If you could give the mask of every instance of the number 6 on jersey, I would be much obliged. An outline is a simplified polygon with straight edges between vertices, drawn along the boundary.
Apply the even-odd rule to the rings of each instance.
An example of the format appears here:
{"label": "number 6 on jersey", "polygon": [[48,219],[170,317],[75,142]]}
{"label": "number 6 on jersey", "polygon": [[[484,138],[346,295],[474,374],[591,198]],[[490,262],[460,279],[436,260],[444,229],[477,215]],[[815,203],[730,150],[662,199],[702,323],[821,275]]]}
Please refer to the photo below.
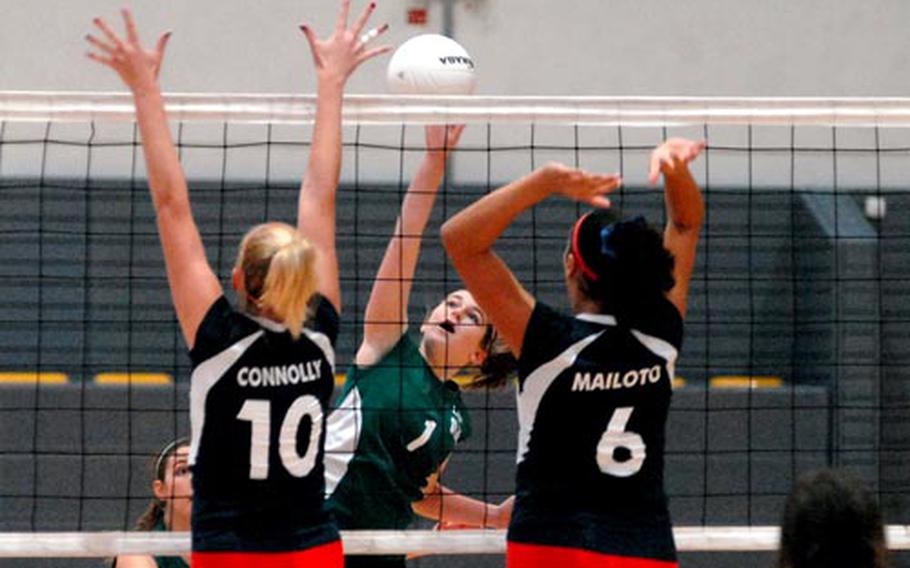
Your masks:
{"label": "number 6 on jersey", "polygon": [[[311,395],[304,395],[295,400],[286,413],[279,434],[279,454],[283,465],[291,475],[298,478],[306,476],[315,466],[322,427],[322,412],[318,399]],[[262,480],[267,479],[269,474],[269,460],[271,428],[271,406],[269,400],[246,400],[237,416],[239,420],[251,422],[250,479]],[[312,424],[306,452],[302,457],[297,451],[297,434],[304,415],[309,417]]]}
{"label": "number 6 on jersey", "polygon": [[[634,409],[633,407],[621,407],[616,409],[610,421],[597,446],[597,462],[600,469],[603,473],[618,477],[628,477],[638,472],[643,465],[646,455],[646,449],[643,439],[639,434],[625,430],[627,424]],[[632,456],[624,461],[617,461],[614,456],[615,450],[619,448],[626,448]]]}

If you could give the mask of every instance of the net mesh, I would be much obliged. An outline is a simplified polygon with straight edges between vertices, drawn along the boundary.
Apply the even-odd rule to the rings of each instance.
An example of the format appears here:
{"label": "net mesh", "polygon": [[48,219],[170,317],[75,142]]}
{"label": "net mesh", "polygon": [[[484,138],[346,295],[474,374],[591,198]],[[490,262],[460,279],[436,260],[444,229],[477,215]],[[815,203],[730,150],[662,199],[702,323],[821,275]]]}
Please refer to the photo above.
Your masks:
{"label": "net mesh", "polygon": [[[728,533],[705,533],[703,527],[744,527],[738,535],[757,550],[755,527],[778,524],[784,499],[797,475],[826,465],[849,466],[877,496],[889,525],[910,525],[908,410],[910,403],[910,283],[910,194],[905,190],[910,171],[910,103],[906,100],[578,99],[433,99],[358,97],[348,98],[338,227],[345,310],[337,352],[339,373],[347,367],[362,336],[363,308],[407,185],[424,151],[422,122],[470,123],[451,162],[429,227],[414,285],[409,319],[419,322],[446,292],[461,286],[441,251],[438,223],[481,195],[551,160],[622,175],[626,185],[613,197],[614,205],[660,226],[664,221],[661,193],[646,184],[647,158],[654,145],[671,135],[705,139],[709,148],[692,168],[708,203],[668,430],[666,478],[674,523],[695,532],[677,534],[682,550],[706,550]],[[129,98],[118,95],[0,94],[0,408],[0,535],[38,549],[36,532],[128,531],[150,500],[151,460],[164,443],[188,432],[188,358],[173,314]],[[175,96],[170,98],[174,131],[209,259],[226,288],[240,238],[248,227],[266,220],[292,221],[311,134],[312,98]],[[496,503],[512,493],[517,429],[512,391],[466,392],[476,431],[455,453],[442,481],[458,491]],[[548,304],[567,307],[559,260],[577,205],[552,199],[518,220],[496,247],[530,291]],[[502,533],[468,532],[431,538],[478,540],[487,552],[501,550]],[[902,528],[893,528],[892,546],[901,547]]]}

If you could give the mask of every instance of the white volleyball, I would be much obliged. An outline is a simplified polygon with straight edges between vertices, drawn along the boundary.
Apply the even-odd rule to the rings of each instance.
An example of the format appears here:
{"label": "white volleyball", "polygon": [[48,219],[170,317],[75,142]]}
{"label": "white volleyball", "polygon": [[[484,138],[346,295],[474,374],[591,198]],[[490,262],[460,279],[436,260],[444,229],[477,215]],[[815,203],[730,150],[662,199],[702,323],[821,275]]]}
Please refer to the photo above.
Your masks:
{"label": "white volleyball", "polygon": [[476,81],[473,61],[467,51],[458,43],[450,38],[436,34],[424,34],[412,38],[400,45],[391,58],[387,70],[387,80],[389,91],[395,94],[426,95],[467,95],[473,93]]}

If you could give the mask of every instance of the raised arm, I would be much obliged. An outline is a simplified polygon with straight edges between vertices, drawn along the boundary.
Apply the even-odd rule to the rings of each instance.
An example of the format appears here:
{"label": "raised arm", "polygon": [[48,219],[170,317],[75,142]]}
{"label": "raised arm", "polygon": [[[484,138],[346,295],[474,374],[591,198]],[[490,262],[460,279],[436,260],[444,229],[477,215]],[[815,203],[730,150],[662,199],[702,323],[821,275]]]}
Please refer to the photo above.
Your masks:
{"label": "raised arm", "polygon": [[695,261],[697,245],[704,216],[704,203],[701,192],[689,170],[688,164],[697,158],[706,145],[704,141],[696,142],[679,138],[671,138],[656,148],[651,155],[649,178],[652,184],[656,184],[661,173],[664,177],[665,189],[665,203],[668,219],[664,234],[664,245],[674,256],[674,274],[675,284],[667,296],[684,318],[686,313],[688,292]]}
{"label": "raised arm", "polygon": [[512,507],[514,498],[510,497],[498,505],[496,505],[457,493],[446,487],[439,485],[434,491],[412,505],[414,512],[424,518],[439,521],[442,528],[448,525],[461,527],[501,529],[507,528],[512,517]]}
{"label": "raised arm", "polygon": [[422,500],[412,503],[412,508],[414,512],[426,518],[439,521],[439,527],[444,529],[445,525],[478,528],[506,528],[510,522],[514,499],[512,495],[499,505],[492,504],[460,494],[440,484],[438,480],[448,464],[447,458],[435,473],[427,477],[427,483],[423,490],[424,496]]}
{"label": "raised arm", "polygon": [[308,40],[317,74],[317,103],[312,145],[306,172],[300,191],[298,206],[298,229],[318,250],[317,270],[319,278],[317,291],[324,296],[340,311],[341,299],[335,238],[336,230],[336,193],[340,172],[342,146],[341,141],[341,118],[343,90],[347,79],[362,62],[391,50],[388,46],[366,49],[369,41],[385,31],[386,25],[362,33],[376,5],[373,1],[367,6],[352,27],[347,27],[351,0],[342,0],[339,14],[333,34],[325,40],[318,40],[310,26],[304,25],[300,27]]}
{"label": "raised arm", "polygon": [[514,498],[510,497],[498,505],[489,503],[457,493],[442,485],[438,485],[421,500],[413,503],[412,508],[420,516],[440,522],[442,527],[446,525],[463,526],[475,528],[493,528],[502,529],[508,527],[511,516]]}
{"label": "raised arm", "polygon": [[426,126],[426,154],[404,197],[394,232],[389,242],[375,279],[364,315],[364,337],[356,358],[357,365],[366,366],[376,363],[392,348],[407,328],[409,299],[424,231],[431,214],[440,183],[444,174],[446,157],[449,151],[457,145],[464,126]]}
{"label": "raised arm", "polygon": [[126,31],[126,39],[122,39],[103,19],[97,18],[93,21],[103,37],[88,35],[86,39],[97,50],[88,54],[90,58],[116,71],[133,95],[148,175],[149,188],[156,212],[156,217],[173,303],[187,345],[192,348],[199,325],[211,305],[222,293],[221,285],[208,263],[199,232],[192,215],[186,182],[170,132],[163,99],[158,82],[158,75],[170,33],[163,34],[152,51],[142,47],[131,12],[122,10]]}
{"label": "raised arm", "polygon": [[556,193],[600,207],[609,207],[609,201],[604,195],[619,186],[621,182],[619,176],[594,174],[557,164],[549,164],[520,179],[489,194],[451,218],[442,228],[442,239],[446,250],[462,279],[515,355],[520,356],[525,331],[536,300],[522,287],[508,267],[492,249],[493,245],[519,214]]}

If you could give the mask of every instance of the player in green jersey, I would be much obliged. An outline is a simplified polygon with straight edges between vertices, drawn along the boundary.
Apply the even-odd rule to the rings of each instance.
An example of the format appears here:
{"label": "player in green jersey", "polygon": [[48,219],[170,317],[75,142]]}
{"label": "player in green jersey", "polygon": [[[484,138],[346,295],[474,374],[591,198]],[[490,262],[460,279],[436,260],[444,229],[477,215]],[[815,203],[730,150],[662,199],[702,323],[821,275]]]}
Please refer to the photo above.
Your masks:
{"label": "player in green jersey", "polygon": [[[464,127],[427,126],[426,135],[427,153],[405,196],[395,230],[378,271],[364,315],[364,336],[335,411],[328,418],[326,449],[326,488],[329,506],[341,529],[404,529],[414,520],[414,513],[451,525],[501,528],[507,526],[511,511],[511,499],[497,506],[454,493],[437,482],[455,445],[470,435],[471,422],[453,377],[464,368],[480,369],[474,385],[487,386],[503,383],[514,367],[514,358],[504,349],[488,319],[467,290],[454,291],[435,307],[417,330],[409,330],[408,303],[421,242],[444,171],[447,154],[456,145]],[[404,566],[404,557],[347,557],[346,566]]]}
{"label": "player in green jersey", "polygon": [[[144,512],[137,522],[136,529],[142,531],[189,531],[192,511],[192,495],[191,474],[187,462],[189,451],[189,439],[179,438],[169,443],[158,453],[153,464],[153,477],[152,484],[153,498]],[[177,556],[117,555],[110,564],[111,568],[189,568],[189,554]]]}

